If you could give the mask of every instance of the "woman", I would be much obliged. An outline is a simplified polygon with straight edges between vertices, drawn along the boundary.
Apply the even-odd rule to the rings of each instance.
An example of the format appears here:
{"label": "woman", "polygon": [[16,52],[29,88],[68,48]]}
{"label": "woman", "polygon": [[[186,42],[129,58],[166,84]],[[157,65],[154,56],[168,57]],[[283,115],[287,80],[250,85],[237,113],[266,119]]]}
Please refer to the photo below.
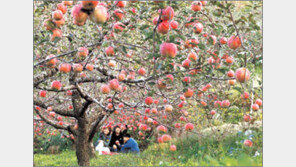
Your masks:
{"label": "woman", "polygon": [[120,151],[120,147],[119,146],[123,144],[123,134],[126,132],[122,131],[122,130],[119,126],[115,126],[113,130],[112,137],[111,135],[111,140],[109,144],[110,150],[113,152],[118,152]]}
{"label": "woman", "polygon": [[98,152],[99,150],[99,155],[100,153],[101,155],[102,151],[110,152],[109,145],[111,137],[111,128],[109,127],[104,127],[102,131],[104,131],[100,133],[99,138],[95,144],[95,147]]}

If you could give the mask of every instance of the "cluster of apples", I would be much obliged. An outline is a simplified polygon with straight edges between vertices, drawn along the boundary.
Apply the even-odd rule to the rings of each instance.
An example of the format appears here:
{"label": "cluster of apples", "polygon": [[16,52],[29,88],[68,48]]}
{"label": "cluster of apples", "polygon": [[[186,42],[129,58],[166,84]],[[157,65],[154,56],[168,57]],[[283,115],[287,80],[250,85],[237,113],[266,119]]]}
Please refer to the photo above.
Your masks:
{"label": "cluster of apples", "polygon": [[64,1],[61,3],[57,4],[57,7],[55,11],[53,11],[52,16],[50,19],[46,19],[44,22],[44,27],[48,30],[52,32],[51,39],[51,41],[53,41],[57,38],[62,38],[62,34],[63,36],[61,29],[60,29],[65,23],[64,15],[66,14],[67,10],[67,6],[71,6],[73,2],[71,1]]}
{"label": "cluster of apples", "polygon": [[102,24],[106,22],[109,18],[109,15],[105,3],[99,3],[99,1],[80,1],[79,3],[75,5],[72,9],[72,15],[74,24],[78,25],[79,26],[83,26],[86,22],[88,18],[92,21],[97,24]]}

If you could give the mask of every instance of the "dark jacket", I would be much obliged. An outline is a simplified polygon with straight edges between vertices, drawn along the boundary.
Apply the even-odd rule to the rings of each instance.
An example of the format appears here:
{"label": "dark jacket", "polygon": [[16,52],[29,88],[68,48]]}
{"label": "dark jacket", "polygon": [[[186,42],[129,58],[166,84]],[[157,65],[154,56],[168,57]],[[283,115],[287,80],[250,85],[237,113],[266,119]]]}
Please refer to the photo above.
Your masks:
{"label": "dark jacket", "polygon": [[104,147],[108,147],[111,139],[111,134],[107,135],[107,136],[102,132],[101,132],[98,139],[95,144],[95,148],[98,144],[100,139],[101,140],[102,140],[104,144]]}
{"label": "dark jacket", "polygon": [[118,146],[115,142],[118,140],[121,146],[122,143],[123,145],[123,134],[121,133],[117,136],[115,132],[113,132],[111,138],[109,145],[109,147],[113,148],[113,145],[116,145],[119,150],[120,150],[119,144]]}
{"label": "dark jacket", "polygon": [[[124,132],[120,132],[120,133],[117,137],[115,130],[118,126],[114,127],[114,128],[111,138],[109,145],[109,146],[111,149],[111,151],[120,151],[120,146],[115,143],[118,139],[119,142],[121,146],[123,143],[123,136],[126,132],[127,134],[127,129],[123,131]],[[116,145],[117,146],[117,150],[113,150],[113,145]],[[125,127],[127,128],[127,126]]]}
{"label": "dark jacket", "polygon": [[131,138],[123,145],[121,145],[121,152],[126,153],[130,152],[135,153],[139,153],[140,151],[138,145],[138,143],[132,138]]}

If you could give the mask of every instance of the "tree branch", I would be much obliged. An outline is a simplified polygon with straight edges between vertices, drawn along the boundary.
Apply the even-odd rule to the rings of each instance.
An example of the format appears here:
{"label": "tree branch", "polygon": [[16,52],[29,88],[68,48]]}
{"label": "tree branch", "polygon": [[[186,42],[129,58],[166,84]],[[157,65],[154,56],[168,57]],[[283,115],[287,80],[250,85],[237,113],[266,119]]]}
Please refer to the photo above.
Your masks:
{"label": "tree branch", "polygon": [[[60,115],[64,116],[75,117],[74,113],[73,113],[69,111],[63,110],[56,108],[52,108],[54,112]],[[44,109],[47,109],[49,106],[46,105],[40,101],[38,101],[34,100],[33,104],[38,106]]]}

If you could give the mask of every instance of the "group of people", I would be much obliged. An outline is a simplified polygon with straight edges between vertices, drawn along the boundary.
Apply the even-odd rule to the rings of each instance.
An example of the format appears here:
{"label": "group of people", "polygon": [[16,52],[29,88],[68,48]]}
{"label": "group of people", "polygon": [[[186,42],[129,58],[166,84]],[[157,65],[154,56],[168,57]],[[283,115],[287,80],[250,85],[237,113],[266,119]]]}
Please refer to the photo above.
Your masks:
{"label": "group of people", "polygon": [[99,152],[100,155],[106,153],[104,154],[108,154],[111,152],[115,152],[120,153],[118,152],[127,153],[139,153],[140,151],[138,145],[138,143],[132,138],[130,134],[127,133],[127,129],[123,129],[118,126],[114,126],[112,134],[111,131],[112,131],[110,127],[104,127],[99,135],[99,139],[95,142],[94,147],[95,145],[95,150]]}

